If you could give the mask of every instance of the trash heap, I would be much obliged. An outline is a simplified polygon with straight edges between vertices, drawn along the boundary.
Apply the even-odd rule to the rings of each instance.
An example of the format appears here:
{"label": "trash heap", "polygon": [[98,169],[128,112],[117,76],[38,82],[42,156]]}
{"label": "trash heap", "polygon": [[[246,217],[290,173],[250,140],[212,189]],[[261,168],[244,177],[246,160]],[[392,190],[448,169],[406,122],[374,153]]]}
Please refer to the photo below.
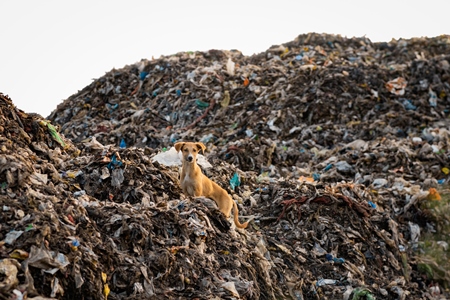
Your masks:
{"label": "trash heap", "polygon": [[[2,210],[0,228],[0,295],[5,299],[101,299],[444,299],[448,296],[450,270],[421,257],[420,235],[441,228],[428,209],[430,203],[447,203],[440,195],[448,184],[449,164],[449,138],[450,38],[446,36],[375,43],[366,38],[347,38],[331,35],[308,34],[299,36],[292,42],[272,47],[263,53],[246,58],[238,51],[185,52],[137,63],[108,73],[59,105],[47,120],[16,108],[8,97],[0,94],[0,202]],[[247,230],[238,230],[218,212],[212,200],[204,198],[190,199],[183,195],[178,184],[179,166],[161,163],[158,157],[171,152],[173,143],[182,140],[202,141],[208,146],[206,156],[213,167],[205,167],[204,172],[229,192],[238,204],[241,220],[253,218]],[[448,245],[443,241],[437,245],[448,253]]]}
{"label": "trash heap", "polygon": [[[193,139],[220,145],[243,140],[268,140],[281,147],[297,142],[332,148],[341,142],[350,142],[356,139],[371,140],[392,135],[405,138],[414,134],[420,135],[427,127],[434,127],[435,122],[445,120],[449,109],[449,35],[430,39],[394,40],[389,43],[372,43],[366,38],[347,39],[339,36],[310,34],[299,36],[292,42],[272,47],[263,53],[247,57],[236,51],[184,52],[151,60],[144,60],[118,70],[114,69],[65,101],[50,115],[49,119],[60,125],[63,135],[76,142],[94,136],[104,145],[123,143],[128,146],[162,148],[180,139]],[[255,171],[262,167],[256,162]]]}

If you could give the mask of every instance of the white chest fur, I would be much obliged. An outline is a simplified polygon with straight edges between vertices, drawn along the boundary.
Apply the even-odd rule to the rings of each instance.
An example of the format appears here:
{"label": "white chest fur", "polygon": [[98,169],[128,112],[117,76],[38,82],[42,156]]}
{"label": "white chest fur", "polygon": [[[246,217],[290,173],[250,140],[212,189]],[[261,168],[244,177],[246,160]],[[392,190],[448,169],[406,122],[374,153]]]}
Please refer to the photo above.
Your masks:
{"label": "white chest fur", "polygon": [[196,182],[195,182],[194,178],[190,177],[188,173],[187,173],[182,181],[181,186],[184,191],[190,196],[195,196],[195,186]]}

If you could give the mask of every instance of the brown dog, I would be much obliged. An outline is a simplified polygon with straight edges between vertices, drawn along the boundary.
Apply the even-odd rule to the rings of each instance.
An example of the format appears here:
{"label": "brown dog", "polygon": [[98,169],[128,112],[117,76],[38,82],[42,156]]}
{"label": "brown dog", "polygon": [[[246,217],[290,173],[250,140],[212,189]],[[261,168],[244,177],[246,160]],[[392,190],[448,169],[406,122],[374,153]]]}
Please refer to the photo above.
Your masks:
{"label": "brown dog", "polygon": [[234,208],[234,222],[238,228],[245,228],[248,226],[248,222],[241,224],[238,219],[238,208],[235,202],[224,189],[204,175],[201,170],[196,161],[199,150],[204,151],[206,148],[204,144],[199,142],[179,142],[174,145],[177,152],[182,151],[182,167],[180,181],[181,186],[184,194],[195,197],[202,196],[213,199],[217,204],[220,211],[228,218],[230,217],[231,209]]}

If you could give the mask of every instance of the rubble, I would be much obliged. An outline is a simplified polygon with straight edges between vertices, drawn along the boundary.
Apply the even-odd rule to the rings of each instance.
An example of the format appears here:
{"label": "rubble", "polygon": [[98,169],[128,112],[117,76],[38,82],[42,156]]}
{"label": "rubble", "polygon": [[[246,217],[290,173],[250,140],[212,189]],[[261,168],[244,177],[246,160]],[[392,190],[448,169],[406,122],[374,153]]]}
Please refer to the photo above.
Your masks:
{"label": "rubble", "polygon": [[[449,206],[445,191],[448,183],[450,90],[449,61],[450,38],[445,36],[375,43],[366,38],[346,38],[330,35],[307,34],[299,36],[292,42],[272,47],[263,53],[247,57],[236,51],[184,52],[138,63],[109,72],[60,104],[47,119],[17,109],[8,97],[0,94],[0,208],[2,212],[0,232],[0,294],[2,298],[57,299],[263,299],[443,299],[448,296],[448,271],[421,257],[421,236],[448,227],[447,220],[437,220],[432,213],[436,202],[443,209]],[[182,194],[178,182],[178,161],[171,145],[182,140],[203,141],[207,146],[204,173],[225,188],[239,205],[240,218],[254,218],[246,230],[238,230],[215,209],[214,202],[206,198],[190,199]],[[441,255],[449,250],[443,235],[437,244]]]}

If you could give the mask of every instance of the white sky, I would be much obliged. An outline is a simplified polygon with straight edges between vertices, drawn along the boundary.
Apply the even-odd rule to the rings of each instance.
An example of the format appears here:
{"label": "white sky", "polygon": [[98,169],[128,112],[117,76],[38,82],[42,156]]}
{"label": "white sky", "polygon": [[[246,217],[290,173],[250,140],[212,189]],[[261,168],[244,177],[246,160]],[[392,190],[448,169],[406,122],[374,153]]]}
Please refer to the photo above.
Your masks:
{"label": "white sky", "polygon": [[299,34],[311,32],[340,34],[349,37],[365,35],[373,41],[388,41],[392,38],[405,38],[425,36],[433,37],[442,34],[450,34],[450,0],[409,1],[391,0],[366,1],[362,0],[285,1],[243,0],[213,1],[180,0],[146,1],[129,0],[125,1],[94,1],[80,0],[74,1],[0,0],[0,92],[9,95],[17,107],[27,112],[37,112],[46,117],[62,101],[83,88],[112,69],[135,63],[141,59],[168,55],[183,51],[206,51],[210,49],[238,49],[246,55],[262,52],[273,45],[291,41]]}

